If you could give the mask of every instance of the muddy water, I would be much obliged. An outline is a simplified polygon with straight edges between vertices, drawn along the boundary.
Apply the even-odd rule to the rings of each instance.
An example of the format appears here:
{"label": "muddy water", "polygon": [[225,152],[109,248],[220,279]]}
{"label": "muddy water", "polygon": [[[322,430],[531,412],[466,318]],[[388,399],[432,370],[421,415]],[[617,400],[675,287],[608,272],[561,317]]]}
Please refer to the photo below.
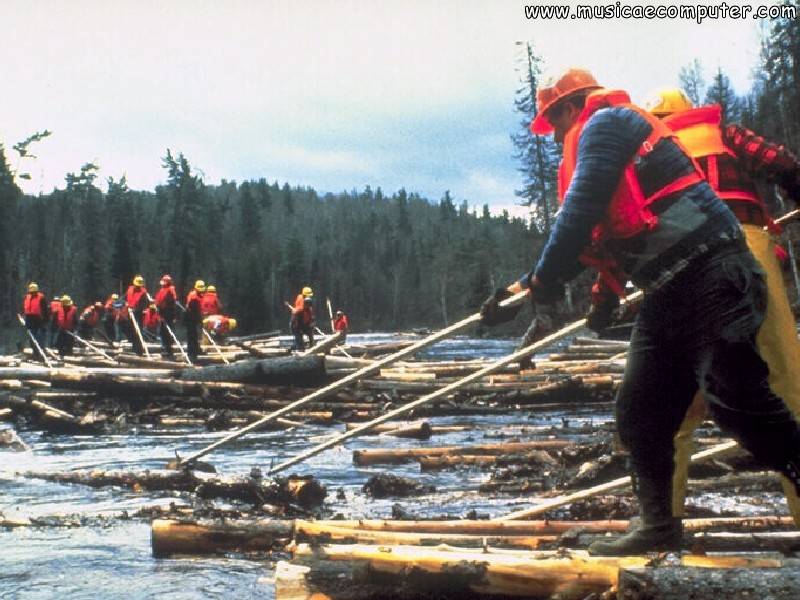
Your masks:
{"label": "muddy water", "polygon": [[[6,518],[41,517],[57,514],[75,514],[75,528],[47,526],[0,530],[0,598],[29,599],[67,598],[72,599],[137,598],[181,599],[208,598],[271,598],[272,588],[259,580],[270,573],[271,563],[237,558],[195,558],[158,560],[151,557],[149,523],[136,519],[119,518],[148,506],[191,502],[187,497],[172,493],[90,488],[17,478],[15,470],[130,469],[162,468],[176,449],[185,456],[226,434],[144,427],[121,435],[85,436],[46,436],[22,429],[19,433],[33,451],[22,453],[0,452],[0,510]],[[496,434],[508,426],[548,427],[568,419],[571,426],[587,423],[597,425],[612,420],[612,414],[592,408],[558,413],[515,412],[491,417],[443,417],[429,420],[434,424],[476,423],[475,430],[439,436],[428,442],[372,437],[356,438],[296,466],[290,472],[315,475],[329,488],[328,505],[332,513],[352,517],[389,517],[396,502],[415,516],[463,516],[470,510],[494,516],[529,504],[523,499],[505,496],[489,497],[477,493],[478,486],[488,478],[488,473],[473,470],[420,473],[417,465],[357,467],[352,464],[352,451],[361,448],[454,445],[497,441]],[[224,474],[248,473],[253,466],[266,468],[342,431],[343,427],[310,426],[295,431],[254,433],[212,454],[208,459]],[[438,492],[411,500],[376,500],[366,497],[360,489],[371,475],[389,471],[435,485]],[[445,342],[427,351],[425,359],[498,357],[511,352],[513,341],[460,339]],[[384,336],[361,337],[351,335],[353,343],[385,340]],[[774,512],[775,508],[768,500],[765,507],[752,507],[752,512]]]}

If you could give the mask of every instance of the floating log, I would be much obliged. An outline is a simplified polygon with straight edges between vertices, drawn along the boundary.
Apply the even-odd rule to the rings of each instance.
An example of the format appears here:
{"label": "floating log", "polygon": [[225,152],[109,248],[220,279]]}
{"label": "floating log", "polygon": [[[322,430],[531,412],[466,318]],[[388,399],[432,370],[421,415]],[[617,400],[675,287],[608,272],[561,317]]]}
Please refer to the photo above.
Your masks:
{"label": "floating log", "polygon": [[[604,594],[616,585],[620,568],[645,567],[651,559],[647,557],[590,557],[584,552],[527,552],[484,549],[480,551],[444,546],[433,549],[415,546],[388,546],[340,545],[311,546],[300,543],[295,550],[293,564],[308,567],[303,576],[307,587],[305,596],[296,594],[304,582],[294,582],[291,597],[276,584],[276,600],[301,597],[310,599],[313,593],[325,594],[332,599],[341,600],[364,597],[363,583],[368,583],[375,597],[414,597],[413,592],[457,598],[472,598],[476,594],[492,594],[530,598],[558,598],[562,600],[582,600],[591,594]],[[740,557],[698,557],[686,556],[679,559],[683,566],[707,565],[721,568],[762,567],[779,567],[781,561]],[[361,578],[342,576],[342,562],[357,570]],[[330,575],[335,566],[341,567],[332,580],[325,581],[325,574]],[[407,596],[399,595],[400,590],[406,592]]]}
{"label": "floating log", "polygon": [[80,470],[61,472],[47,472],[27,471],[18,474],[24,477],[39,479],[61,483],[86,485],[92,487],[122,487],[137,490],[170,490],[195,492],[201,498],[220,498],[240,500],[254,505],[275,504],[285,506],[294,504],[307,508],[319,506],[325,498],[326,490],[313,477],[265,478],[241,477],[223,477],[192,470],[161,470],[134,471],[120,470]]}
{"label": "floating log", "polygon": [[800,550],[800,531],[780,531],[776,532],[703,532],[695,533],[692,539],[692,550],[699,552],[725,552],[758,551],[774,551],[789,554]]}
{"label": "floating log", "polygon": [[198,368],[189,368],[178,371],[177,378],[188,381],[222,381],[248,383],[315,385],[321,383],[325,376],[325,366],[324,357],[316,355],[292,356],[271,358],[259,360],[246,360],[231,364]]}
{"label": "floating log", "polygon": [[5,421],[10,420],[13,416],[13,410],[9,408],[4,408],[0,409],[0,421]]}
{"label": "floating log", "polygon": [[693,600],[718,600],[722,598],[742,599],[747,598],[768,598],[772,600],[796,600],[800,587],[800,567],[795,565],[778,568],[738,568],[734,569],[704,568],[671,565],[652,567],[622,568],[620,572],[618,597],[628,600],[685,600],[689,598]]}
{"label": "floating log", "polygon": [[429,484],[425,484],[409,478],[384,473],[370,477],[361,490],[374,498],[405,497],[422,495],[435,492],[435,486]]}
{"label": "floating log", "polygon": [[192,555],[221,554],[232,552],[265,552],[282,547],[293,537],[293,522],[289,520],[236,521],[235,524],[216,521],[185,522],[156,519],[151,523],[151,545],[154,558],[162,558],[181,554]]}
{"label": "floating log", "polygon": [[460,466],[470,466],[487,467],[501,465],[547,465],[551,467],[556,466],[556,461],[544,451],[533,450],[526,453],[522,453],[506,455],[481,455],[461,454],[434,456],[421,456],[416,458],[422,471],[450,469]]}
{"label": "floating log", "polygon": [[466,454],[487,455],[494,455],[513,454],[535,449],[563,449],[571,443],[563,440],[540,440],[528,442],[512,442],[500,444],[483,444],[471,446],[460,446],[421,448],[357,450],[353,452],[353,462],[358,465],[391,464],[400,464],[413,461],[418,457]]}

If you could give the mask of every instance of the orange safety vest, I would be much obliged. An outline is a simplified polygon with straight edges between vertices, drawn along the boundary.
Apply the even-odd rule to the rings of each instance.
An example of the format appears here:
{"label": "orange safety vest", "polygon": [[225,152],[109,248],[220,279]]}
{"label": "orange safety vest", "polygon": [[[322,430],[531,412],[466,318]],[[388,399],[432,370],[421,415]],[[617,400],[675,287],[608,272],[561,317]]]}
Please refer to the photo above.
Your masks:
{"label": "orange safety vest", "polygon": [[157,293],[155,297],[155,302],[158,308],[163,311],[163,310],[171,308],[177,300],[177,295],[174,286],[163,286]]}
{"label": "orange safety vest", "polygon": [[598,270],[606,285],[621,297],[625,296],[624,284],[614,273],[616,262],[602,246],[607,239],[625,239],[655,228],[659,218],[650,210],[649,206],[660,199],[703,181],[702,173],[697,166],[694,172],[678,178],[645,197],[638,179],[636,163],[652,151],[660,139],[671,138],[677,141],[676,134],[650,113],[631,103],[628,94],[621,90],[600,89],[589,94],[583,110],[572,127],[565,136],[563,147],[563,157],[559,168],[558,181],[559,203],[563,202],[576,168],[579,142],[584,126],[597,110],[614,106],[621,106],[636,112],[652,126],[652,131],[626,166],[619,184],[612,197],[604,220],[593,228],[592,235],[592,245],[579,257],[582,263]]}
{"label": "orange safety vest", "polygon": [[126,304],[134,311],[136,311],[141,302],[142,298],[147,295],[147,290],[143,285],[137,289],[136,286],[130,285],[126,293]]}
{"label": "orange safety vest", "polygon": [[205,292],[201,300],[201,313],[203,316],[220,314],[221,310],[221,305],[218,299],[216,292]]}
{"label": "orange safety vest", "polygon": [[75,327],[75,323],[77,312],[75,305],[72,305],[65,310],[63,306],[58,310],[56,322],[59,329],[72,331]]}
{"label": "orange safety vest", "polygon": [[43,292],[35,292],[32,294],[30,293],[25,295],[24,302],[24,316],[35,316],[43,318],[44,314],[44,308],[45,298]]}
{"label": "orange safety vest", "polygon": [[344,331],[346,332],[349,328],[349,323],[348,319],[346,315],[342,315],[342,316],[335,319],[334,324],[334,331]]}
{"label": "orange safety vest", "polygon": [[722,109],[718,103],[675,113],[664,118],[663,122],[674,131],[681,143],[692,158],[697,159],[704,171],[709,185],[723,201],[736,200],[740,202],[751,202],[765,208],[756,191],[755,185],[748,181],[734,180],[724,175],[741,171],[736,164],[739,159],[734,151],[727,147],[722,138]]}
{"label": "orange safety vest", "polygon": [[154,330],[160,325],[161,318],[157,310],[151,310],[149,309],[144,312],[143,319],[143,324],[145,328],[150,330]]}
{"label": "orange safety vest", "polygon": [[85,308],[81,315],[81,317],[85,324],[91,327],[95,327],[99,321],[99,311],[95,310],[95,306],[90,306]]}

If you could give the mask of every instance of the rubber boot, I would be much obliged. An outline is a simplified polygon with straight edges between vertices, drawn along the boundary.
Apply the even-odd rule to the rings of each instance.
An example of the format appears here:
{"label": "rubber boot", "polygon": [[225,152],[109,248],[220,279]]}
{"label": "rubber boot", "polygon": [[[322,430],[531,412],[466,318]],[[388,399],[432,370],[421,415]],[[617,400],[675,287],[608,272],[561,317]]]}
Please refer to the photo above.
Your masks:
{"label": "rubber boot", "polygon": [[589,555],[619,556],[636,555],[657,551],[680,551],[682,540],[682,526],[681,519],[672,516],[671,478],[660,479],[639,478],[636,492],[641,506],[641,522],[635,529],[615,540],[595,542],[588,547]]}

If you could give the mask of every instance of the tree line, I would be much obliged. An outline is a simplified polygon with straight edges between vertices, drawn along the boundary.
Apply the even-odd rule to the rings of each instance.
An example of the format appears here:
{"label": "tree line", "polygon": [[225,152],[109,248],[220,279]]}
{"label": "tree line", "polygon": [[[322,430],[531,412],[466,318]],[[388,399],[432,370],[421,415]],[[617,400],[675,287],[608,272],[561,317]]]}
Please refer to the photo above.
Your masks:
{"label": "tree line", "polygon": [[437,203],[401,189],[388,196],[379,187],[320,195],[313,189],[260,180],[206,185],[185,156],[167,151],[163,161],[167,181],[153,192],[131,190],[124,179],[109,178],[101,190],[96,164],[87,163],[76,173],[67,174],[64,188],[34,197],[21,194],[4,151],[0,147],[0,277],[0,308],[7,323],[18,309],[28,281],[37,281],[50,297],[67,293],[83,305],[125,290],[136,273],[144,275],[148,289],[154,294],[161,274],[170,272],[180,292],[187,293],[197,278],[216,285],[228,313],[237,317],[242,332],[287,329],[290,311],[285,307],[306,284],[314,289],[318,324],[327,322],[326,298],[349,315],[355,331],[440,327],[473,313],[494,287],[508,283],[529,268],[543,240],[522,219],[491,215],[487,205],[479,213],[446,192]]}

